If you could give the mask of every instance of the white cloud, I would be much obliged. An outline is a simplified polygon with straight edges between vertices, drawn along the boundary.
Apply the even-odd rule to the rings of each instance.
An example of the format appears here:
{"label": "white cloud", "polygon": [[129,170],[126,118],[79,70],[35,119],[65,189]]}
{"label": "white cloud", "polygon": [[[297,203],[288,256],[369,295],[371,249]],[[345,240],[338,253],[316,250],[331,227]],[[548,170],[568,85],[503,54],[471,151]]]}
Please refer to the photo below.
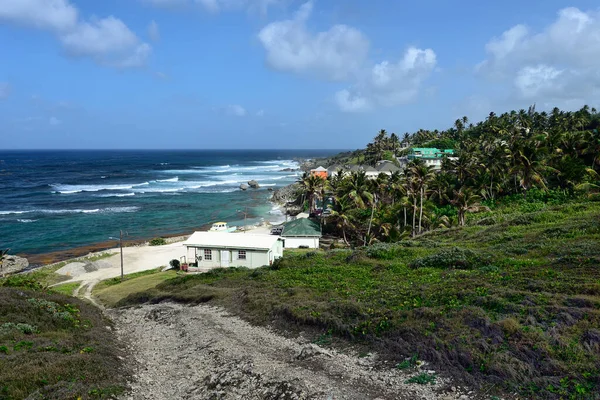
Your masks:
{"label": "white cloud", "polygon": [[266,52],[267,63],[273,68],[281,71],[327,78],[338,81],[349,81],[353,86],[337,92],[334,97],[335,102],[342,111],[349,112],[365,111],[380,106],[394,106],[414,100],[417,96],[424,80],[430,76],[437,64],[436,55],[433,50],[410,47],[398,62],[383,61],[376,64],[368,61],[369,41],[358,29],[345,25],[335,25],[325,32],[312,33],[306,26],[313,10],[313,2],[309,1],[301,6],[292,19],[273,22],[261,30],[258,36]]}
{"label": "white cloud", "polygon": [[121,68],[136,67],[144,65],[151,52],[151,47],[147,44],[142,42],[121,20],[111,16],[102,19],[94,18],[88,21],[80,19],[76,7],[67,0],[0,0],[0,20],[4,20],[41,29],[48,29],[54,32],[68,54],[74,56],[90,57],[99,64]]}
{"label": "white cloud", "polygon": [[478,65],[477,70],[485,76],[504,82],[510,82],[519,97],[526,99],[547,98],[567,100],[578,98],[590,98],[600,90],[600,11],[585,12],[573,7],[560,10],[555,21],[537,33],[523,25],[518,25],[506,31],[499,38],[494,38],[486,45],[487,59]]}
{"label": "white cloud", "polygon": [[149,25],[148,28],[148,35],[151,40],[155,42],[160,40],[160,32],[158,24],[153,20]]}
{"label": "white cloud", "polygon": [[406,51],[402,59],[395,63],[383,61],[372,66],[367,74],[362,77],[351,90],[343,90],[338,92],[335,97],[335,101],[342,111],[349,112],[363,111],[374,105],[388,107],[404,104],[414,100],[418,95],[423,82],[431,75],[437,63],[436,53],[431,49],[420,49],[411,46]]}
{"label": "white cloud", "polygon": [[351,94],[348,90],[344,90],[338,91],[335,95],[335,99],[336,103],[340,109],[345,112],[353,112],[366,111],[369,107],[367,99],[357,94]]}
{"label": "white cloud", "polygon": [[63,122],[57,118],[53,116],[49,118],[49,124],[52,126],[57,126],[61,124]]}
{"label": "white cloud", "polygon": [[231,115],[237,116],[238,117],[242,117],[246,116],[247,112],[245,108],[239,105],[229,105],[227,108],[227,112]]}
{"label": "white cloud", "polygon": [[261,30],[258,37],[266,51],[267,63],[273,68],[281,71],[311,74],[335,80],[347,79],[352,76],[358,71],[368,55],[369,42],[359,30],[346,25],[335,25],[328,30],[323,32],[313,33],[308,30],[306,23],[312,12],[313,2],[307,2],[300,7],[293,19],[273,22],[268,25]]}
{"label": "white cloud", "polygon": [[0,82],[0,100],[3,99],[7,98],[10,94],[11,90],[11,86],[6,82]]}
{"label": "white cloud", "polygon": [[265,111],[262,109],[258,111],[257,110],[256,115],[258,117],[263,117],[265,115]]}
{"label": "white cloud", "polygon": [[0,0],[0,19],[19,24],[31,26],[42,29],[49,29],[57,31],[63,31],[71,29],[77,24],[78,18],[78,10],[66,0]]}

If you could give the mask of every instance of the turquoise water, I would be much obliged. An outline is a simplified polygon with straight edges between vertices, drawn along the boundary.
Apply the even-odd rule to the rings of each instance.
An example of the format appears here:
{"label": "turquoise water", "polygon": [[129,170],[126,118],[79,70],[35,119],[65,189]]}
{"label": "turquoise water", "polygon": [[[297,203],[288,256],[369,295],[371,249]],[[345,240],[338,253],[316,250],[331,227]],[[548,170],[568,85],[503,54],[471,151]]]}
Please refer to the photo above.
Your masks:
{"label": "turquoise water", "polygon": [[[109,236],[116,236],[122,228],[131,240],[145,239],[157,236],[191,232],[217,221],[226,221],[233,225],[242,225],[245,217],[239,210],[248,211],[248,223],[256,223],[262,220],[277,222],[283,220],[283,215],[268,201],[271,195],[267,188],[277,188],[295,181],[301,172],[282,171],[287,168],[298,168],[296,158],[320,157],[336,153],[332,151],[253,150],[248,151],[0,151],[0,248],[12,248],[11,253],[22,254],[40,254],[106,242]],[[261,189],[241,191],[239,185],[253,178],[261,184]]]}

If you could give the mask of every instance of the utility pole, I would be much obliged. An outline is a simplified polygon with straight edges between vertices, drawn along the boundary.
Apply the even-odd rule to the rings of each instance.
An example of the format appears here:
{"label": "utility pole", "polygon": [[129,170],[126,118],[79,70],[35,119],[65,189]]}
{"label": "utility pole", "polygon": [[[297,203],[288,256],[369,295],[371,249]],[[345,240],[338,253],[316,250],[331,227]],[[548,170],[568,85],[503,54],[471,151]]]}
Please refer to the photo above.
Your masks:
{"label": "utility pole", "polygon": [[122,244],[123,232],[124,231],[120,230],[120,236],[119,241],[120,249],[121,267],[121,280],[122,282],[124,277],[123,258],[123,249]]}
{"label": "utility pole", "polygon": [[244,233],[246,233],[247,225],[247,216],[248,212],[247,209],[247,205],[245,208],[245,211],[239,210],[236,211],[239,213],[243,213],[244,215]]}
{"label": "utility pole", "polygon": [[[124,231],[120,230],[120,234],[119,238],[111,237],[108,239],[117,240],[119,241],[120,254],[121,268],[121,281],[123,281],[124,275],[124,268],[123,251],[123,247],[122,243],[123,237],[123,232]],[[126,233],[125,233],[126,235],[128,234]]]}

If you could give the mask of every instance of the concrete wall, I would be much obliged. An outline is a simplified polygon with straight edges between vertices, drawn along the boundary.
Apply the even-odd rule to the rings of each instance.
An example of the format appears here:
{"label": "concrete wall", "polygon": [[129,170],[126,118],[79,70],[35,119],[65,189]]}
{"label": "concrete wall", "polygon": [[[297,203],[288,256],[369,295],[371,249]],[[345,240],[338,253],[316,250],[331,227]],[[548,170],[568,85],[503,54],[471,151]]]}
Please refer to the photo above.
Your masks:
{"label": "concrete wall", "polygon": [[308,246],[308,248],[319,248],[319,237],[283,237],[285,242],[284,247],[287,248],[298,248],[301,246]]}
{"label": "concrete wall", "polygon": [[[238,267],[257,268],[265,265],[269,265],[276,259],[282,257],[283,253],[283,246],[281,241],[277,241],[273,246],[270,251],[262,250],[246,250],[246,259],[239,259],[239,249],[223,249],[211,248],[212,254],[212,260],[206,260],[204,254],[206,247],[202,248],[190,247],[187,248],[187,261],[191,263],[196,261],[196,255],[203,257],[198,263],[199,268]],[[229,265],[224,264],[222,252],[227,252],[229,256]]]}

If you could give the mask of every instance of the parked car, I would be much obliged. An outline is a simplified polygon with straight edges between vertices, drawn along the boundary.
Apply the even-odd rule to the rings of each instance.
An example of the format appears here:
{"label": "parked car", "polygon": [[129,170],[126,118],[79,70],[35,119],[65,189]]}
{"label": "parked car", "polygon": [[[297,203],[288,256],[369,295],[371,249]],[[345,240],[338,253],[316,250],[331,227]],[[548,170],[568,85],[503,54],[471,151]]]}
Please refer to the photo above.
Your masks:
{"label": "parked car", "polygon": [[271,229],[271,234],[274,235],[281,235],[282,232],[284,227],[282,226],[276,226]]}

